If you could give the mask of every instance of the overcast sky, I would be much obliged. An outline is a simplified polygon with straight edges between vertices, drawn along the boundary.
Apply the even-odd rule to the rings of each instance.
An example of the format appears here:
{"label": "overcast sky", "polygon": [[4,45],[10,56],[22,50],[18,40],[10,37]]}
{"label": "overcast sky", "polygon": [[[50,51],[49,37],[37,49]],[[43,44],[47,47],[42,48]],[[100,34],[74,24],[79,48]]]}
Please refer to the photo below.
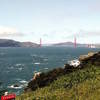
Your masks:
{"label": "overcast sky", "polygon": [[22,41],[29,41],[36,42],[38,43],[40,38],[42,38],[44,44],[45,43],[54,43],[68,41],[73,41],[74,39],[74,37],[76,37],[78,42],[83,43],[100,43],[100,0],[0,0],[0,38],[5,38],[17,40]]}

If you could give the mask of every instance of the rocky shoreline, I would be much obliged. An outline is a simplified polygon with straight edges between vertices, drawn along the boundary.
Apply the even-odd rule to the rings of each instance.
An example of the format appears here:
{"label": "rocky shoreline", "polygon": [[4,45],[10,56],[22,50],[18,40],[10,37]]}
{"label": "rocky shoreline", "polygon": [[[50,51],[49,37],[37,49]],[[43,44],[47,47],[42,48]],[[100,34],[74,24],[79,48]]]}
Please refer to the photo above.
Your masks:
{"label": "rocky shoreline", "polygon": [[38,88],[41,88],[49,85],[60,76],[71,73],[71,72],[76,71],[80,69],[86,68],[88,64],[90,64],[100,66],[100,52],[95,52],[97,53],[91,52],[89,53],[87,54],[89,55],[81,55],[78,60],[80,61],[80,63],[77,67],[67,64],[64,65],[64,68],[57,68],[50,71],[46,73],[36,73],[33,77],[33,78],[28,84],[28,86],[23,90],[26,92],[30,91],[34,91]]}

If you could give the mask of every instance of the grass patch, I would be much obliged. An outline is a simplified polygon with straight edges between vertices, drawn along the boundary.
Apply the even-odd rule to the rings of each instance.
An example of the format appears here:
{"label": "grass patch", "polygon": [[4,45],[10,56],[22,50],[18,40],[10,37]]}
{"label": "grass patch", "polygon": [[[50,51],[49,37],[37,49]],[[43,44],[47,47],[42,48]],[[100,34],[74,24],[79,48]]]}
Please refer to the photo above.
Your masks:
{"label": "grass patch", "polygon": [[95,66],[89,65],[85,68],[80,70],[78,70],[69,74],[67,74],[57,78],[57,80],[56,80],[48,86],[47,86],[43,88],[38,88],[36,91],[24,93],[19,96],[17,96],[16,100],[99,100],[100,98],[99,93],[100,95],[100,68],[99,66]]}

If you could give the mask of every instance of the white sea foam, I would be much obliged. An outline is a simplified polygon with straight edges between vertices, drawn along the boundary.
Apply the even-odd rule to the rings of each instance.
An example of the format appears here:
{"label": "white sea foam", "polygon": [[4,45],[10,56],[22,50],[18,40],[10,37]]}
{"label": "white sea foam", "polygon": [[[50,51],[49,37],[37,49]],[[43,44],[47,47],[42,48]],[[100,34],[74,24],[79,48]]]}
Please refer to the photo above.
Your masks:
{"label": "white sea foam", "polygon": [[76,67],[80,65],[80,61],[77,59],[69,61],[68,60],[68,64],[72,66]]}
{"label": "white sea foam", "polygon": [[8,86],[8,88],[13,89],[21,89],[27,86],[28,84],[28,82],[24,80],[18,79],[15,80],[21,80],[19,82],[21,83],[17,84],[19,85],[15,84]]}
{"label": "white sea foam", "polygon": [[23,64],[17,64],[14,66],[21,66]]}
{"label": "white sea foam", "polygon": [[14,69],[14,67],[12,66],[10,67],[7,68],[9,69]]}
{"label": "white sea foam", "polygon": [[34,71],[34,73],[37,73],[39,71]]}
{"label": "white sea foam", "polygon": [[18,68],[19,72],[20,71],[24,68],[20,67],[22,68]]}
{"label": "white sea foam", "polygon": [[40,65],[40,62],[35,62],[37,63],[33,63],[36,65]]}
{"label": "white sea foam", "polygon": [[23,67],[25,65],[23,64],[17,63],[19,64],[15,64],[16,67],[21,67],[19,66]]}
{"label": "white sea foam", "polygon": [[45,68],[43,69],[48,70],[48,68]]}
{"label": "white sea foam", "polygon": [[46,58],[42,60],[47,61],[49,60]]}
{"label": "white sea foam", "polygon": [[14,85],[10,85],[12,86],[8,86],[8,88],[15,89],[19,89],[23,88],[23,85],[16,86]]}
{"label": "white sea foam", "polygon": [[22,81],[18,81],[23,84],[29,83],[28,82],[24,80],[20,80]]}

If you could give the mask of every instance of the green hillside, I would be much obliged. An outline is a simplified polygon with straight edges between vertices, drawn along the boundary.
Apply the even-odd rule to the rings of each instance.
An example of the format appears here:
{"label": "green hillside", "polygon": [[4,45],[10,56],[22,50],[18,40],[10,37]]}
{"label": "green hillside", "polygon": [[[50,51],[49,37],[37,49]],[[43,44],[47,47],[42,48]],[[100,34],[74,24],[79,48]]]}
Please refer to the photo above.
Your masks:
{"label": "green hillside", "polygon": [[18,100],[100,100],[100,66],[94,66],[90,64],[88,64],[84,69],[80,69],[71,73],[58,77],[57,80],[56,80],[50,84],[50,85],[43,88],[39,88],[35,91],[31,92],[27,92],[22,94],[15,99]]}

